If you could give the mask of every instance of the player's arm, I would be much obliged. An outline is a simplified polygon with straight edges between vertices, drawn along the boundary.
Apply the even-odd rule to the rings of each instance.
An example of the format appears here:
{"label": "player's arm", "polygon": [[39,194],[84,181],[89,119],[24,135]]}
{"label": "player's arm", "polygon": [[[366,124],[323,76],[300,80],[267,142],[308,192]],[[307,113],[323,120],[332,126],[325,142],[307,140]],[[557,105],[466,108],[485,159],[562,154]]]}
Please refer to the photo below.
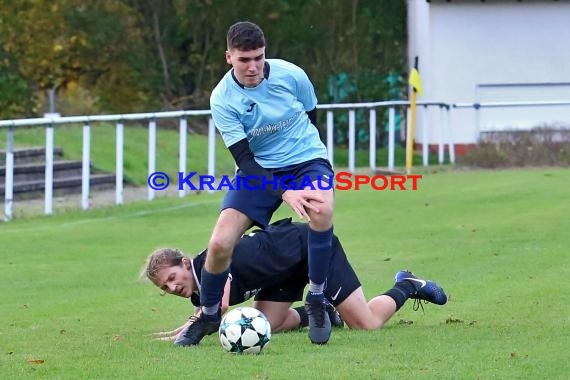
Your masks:
{"label": "player's arm", "polygon": [[164,340],[166,341],[175,340],[178,335],[185,329],[194,322],[196,318],[199,314],[199,307],[195,311],[194,315],[190,316],[188,320],[184,324],[173,330],[164,332],[152,333],[153,337],[157,340]]}
{"label": "player's arm", "polygon": [[174,340],[178,335],[182,331],[192,324],[200,314],[201,310],[199,302],[199,297],[197,294],[193,294],[190,298],[191,303],[194,305],[194,312],[188,319],[184,324],[175,329],[170,331],[160,332],[152,334],[157,340]]}
{"label": "player's arm", "polygon": [[[240,170],[247,176],[254,176],[260,179],[263,177],[269,179],[273,177],[271,173],[260,165],[257,162],[246,138],[245,138],[232,145],[228,148]],[[274,191],[280,198],[284,191],[285,190],[279,188]],[[260,180],[256,185],[261,184]]]}
{"label": "player's arm", "polygon": [[316,107],[309,111],[306,111],[307,114],[309,119],[314,126],[317,127],[317,109]]}
{"label": "player's arm", "polygon": [[167,340],[165,341],[175,340],[178,335],[185,329],[192,324],[201,313],[201,307],[194,307],[194,314],[190,316],[184,324],[173,330],[169,331],[154,333],[151,335],[157,340]]}

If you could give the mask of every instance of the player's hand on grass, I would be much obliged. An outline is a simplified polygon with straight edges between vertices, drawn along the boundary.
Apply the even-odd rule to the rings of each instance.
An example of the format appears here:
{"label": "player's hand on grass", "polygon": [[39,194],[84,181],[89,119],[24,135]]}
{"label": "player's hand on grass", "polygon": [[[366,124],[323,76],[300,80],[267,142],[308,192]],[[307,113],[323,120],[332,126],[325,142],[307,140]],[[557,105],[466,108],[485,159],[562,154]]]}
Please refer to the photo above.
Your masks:
{"label": "player's hand on grass", "polygon": [[178,334],[177,334],[173,336],[169,336],[159,337],[154,338],[154,340],[159,341],[173,341],[177,338]]}
{"label": "player's hand on grass", "polygon": [[312,189],[304,189],[302,190],[288,190],[283,193],[282,196],[283,201],[288,204],[299,217],[306,220],[308,222],[310,221],[309,210],[319,214],[320,210],[315,203],[323,203],[324,201],[322,196],[316,191]]}
{"label": "player's hand on grass", "polygon": [[170,331],[153,333],[152,335],[155,340],[164,341],[171,341],[176,339],[180,333],[193,323],[199,315],[201,313],[197,310],[196,314],[192,315],[183,325],[175,329]]}
{"label": "player's hand on grass", "polygon": [[174,330],[170,331],[154,333],[153,335],[153,339],[155,340],[162,341],[171,341],[175,340],[182,331],[194,321],[193,318],[190,322],[190,320],[183,325],[179,327]]}
{"label": "player's hand on grass", "polygon": [[182,329],[182,327],[180,327],[176,329],[171,331],[168,331],[153,333],[152,336],[155,340],[170,340],[175,339]]}

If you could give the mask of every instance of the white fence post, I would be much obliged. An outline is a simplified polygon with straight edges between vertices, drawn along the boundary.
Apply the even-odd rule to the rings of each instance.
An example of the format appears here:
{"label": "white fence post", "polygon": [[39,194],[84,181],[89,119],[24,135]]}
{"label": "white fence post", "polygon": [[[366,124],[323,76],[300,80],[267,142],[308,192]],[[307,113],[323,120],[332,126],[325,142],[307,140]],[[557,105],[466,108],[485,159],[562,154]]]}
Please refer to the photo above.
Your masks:
{"label": "white fence post", "polygon": [[[215,173],[216,143],[216,131],[215,124],[212,118],[209,118],[208,127],[208,175],[215,178]],[[212,194],[213,190],[210,189],[207,191]]]}
{"label": "white fence post", "polygon": [[[148,176],[150,177],[156,170],[156,121],[154,118],[149,120],[148,143]],[[155,196],[155,191],[152,186],[148,185],[148,200],[153,200]]]}
{"label": "white fence post", "polygon": [[51,215],[53,211],[53,172],[54,150],[54,128],[52,123],[46,127],[46,140],[45,163],[45,202],[44,213],[47,215]]}
{"label": "white fence post", "polygon": [[[187,121],[185,118],[181,118],[179,122],[179,172],[184,174],[182,175],[186,175],[187,159]],[[185,196],[186,190],[183,186],[183,188],[178,190],[179,197]]]}
{"label": "white fence post", "polygon": [[439,120],[437,129],[438,133],[438,161],[440,165],[443,165],[445,160],[444,141],[444,130],[445,112],[445,108],[441,106],[440,105],[439,112]]}
{"label": "white fence post", "polygon": [[14,176],[13,178],[14,170],[14,130],[13,126],[9,126],[7,130],[6,156],[5,159],[5,198],[4,207],[5,205],[4,217],[5,221],[10,221],[13,217],[12,213],[13,199],[13,192]]}
{"label": "white fence post", "polygon": [[429,154],[428,131],[429,126],[428,115],[428,111],[427,106],[423,106],[422,117],[423,118],[422,123],[422,150],[423,166],[428,168],[429,162]]}
{"label": "white fence post", "polygon": [[480,122],[480,118],[481,120],[480,113],[480,107],[479,103],[475,103],[473,109],[474,107],[474,112],[475,134],[474,138],[477,145],[480,141],[480,129],[481,131]]}
{"label": "white fence post", "polygon": [[371,173],[376,171],[376,133],[377,129],[376,120],[376,109],[372,108],[369,112],[369,165]]}
{"label": "white fence post", "polygon": [[326,114],[326,118],[327,122],[326,123],[327,147],[328,157],[332,167],[334,168],[334,120],[333,111],[328,110]]}
{"label": "white fence post", "polygon": [[453,137],[451,123],[451,114],[450,107],[447,107],[447,111],[446,126],[448,141],[449,155],[450,163],[453,164],[455,163],[455,149],[453,141]]}
{"label": "white fence post", "polygon": [[90,125],[86,123],[83,127],[83,137],[82,170],[82,194],[81,198],[82,202],[82,209],[85,210],[89,208],[90,177]]}
{"label": "white fence post", "polygon": [[123,204],[124,200],[123,198],[123,194],[124,164],[124,126],[122,122],[116,123],[116,167],[115,188],[116,186],[115,203],[118,205]]}
{"label": "white fence post", "polygon": [[349,172],[354,173],[355,171],[355,144],[356,134],[355,132],[356,128],[355,124],[356,119],[355,114],[355,109],[350,109],[348,114],[349,118],[348,123],[349,121],[348,128],[348,160]]}
{"label": "white fence post", "polygon": [[395,163],[395,107],[389,107],[388,120],[389,127],[388,132],[388,169],[393,172]]}

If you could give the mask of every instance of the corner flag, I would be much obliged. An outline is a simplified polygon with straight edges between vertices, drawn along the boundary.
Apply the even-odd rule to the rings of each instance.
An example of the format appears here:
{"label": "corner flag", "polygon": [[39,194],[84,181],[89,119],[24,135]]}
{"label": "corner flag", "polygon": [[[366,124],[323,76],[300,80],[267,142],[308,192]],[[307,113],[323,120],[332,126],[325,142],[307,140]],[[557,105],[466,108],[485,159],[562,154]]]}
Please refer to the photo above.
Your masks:
{"label": "corner flag", "polygon": [[423,90],[422,87],[421,80],[419,72],[416,67],[413,67],[409,77],[409,83],[412,87],[414,91],[420,95],[421,95]]}
{"label": "corner flag", "polygon": [[422,91],[422,87],[420,75],[418,69],[418,58],[416,55],[414,66],[411,71],[408,82],[412,87],[411,97],[410,102],[410,121],[406,141],[406,173],[409,174],[411,173],[411,168],[413,164],[414,134],[416,106],[416,98],[417,94],[421,95]]}

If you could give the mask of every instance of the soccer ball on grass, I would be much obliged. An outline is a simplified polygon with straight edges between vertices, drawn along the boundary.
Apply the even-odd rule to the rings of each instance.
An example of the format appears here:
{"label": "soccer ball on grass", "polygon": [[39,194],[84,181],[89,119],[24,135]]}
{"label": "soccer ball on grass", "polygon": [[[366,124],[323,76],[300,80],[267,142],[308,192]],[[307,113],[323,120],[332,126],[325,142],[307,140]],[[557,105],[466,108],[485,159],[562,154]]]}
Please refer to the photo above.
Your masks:
{"label": "soccer ball on grass", "polygon": [[249,353],[258,354],[269,342],[271,338],[271,327],[266,317],[257,309],[250,307],[239,307],[228,312],[224,317],[221,322],[219,330],[219,337],[223,348],[227,351],[233,353]]}

